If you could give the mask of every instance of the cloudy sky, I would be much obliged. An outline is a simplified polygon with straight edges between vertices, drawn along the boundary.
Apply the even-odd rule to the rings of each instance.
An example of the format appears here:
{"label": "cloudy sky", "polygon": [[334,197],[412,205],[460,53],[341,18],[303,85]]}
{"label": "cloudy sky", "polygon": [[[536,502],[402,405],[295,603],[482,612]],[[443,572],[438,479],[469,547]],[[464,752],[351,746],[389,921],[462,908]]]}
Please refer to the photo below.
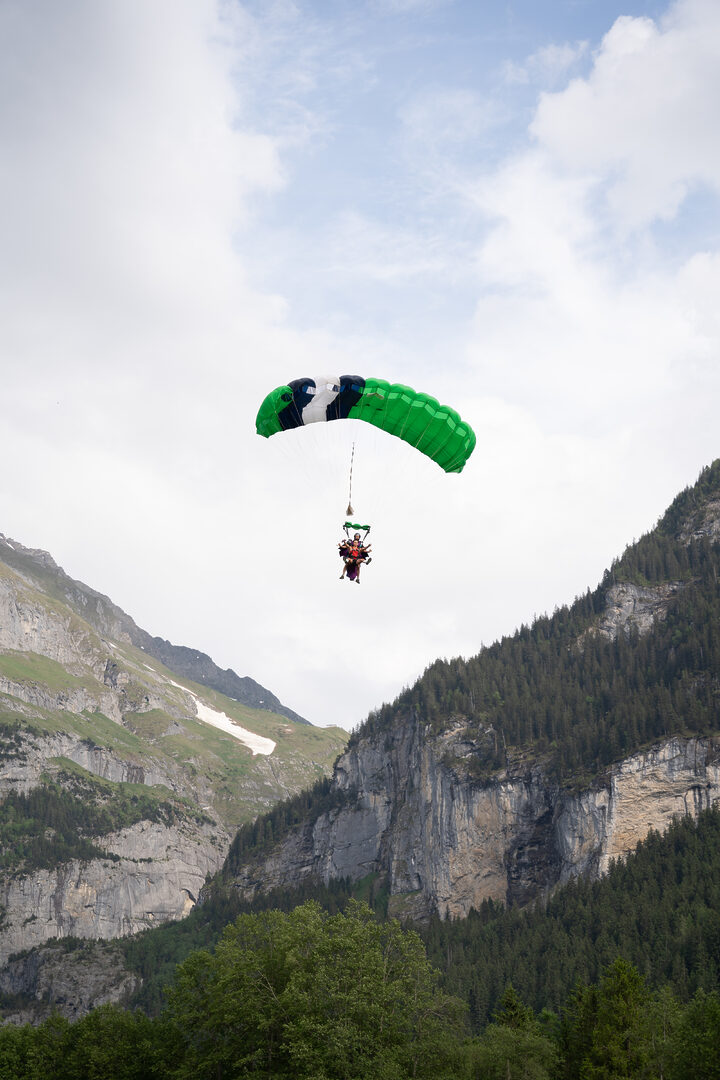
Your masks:
{"label": "cloudy sky", "polygon": [[[50,552],[68,573],[107,594],[150,632],[209,652],[217,662],[257,679],[312,722],[350,727],[415,679],[436,656],[467,655],[591,587],[627,543],[652,527],[671,499],[720,453],[720,126],[720,4],[713,0],[250,0],[0,0],[0,532]],[[253,432],[258,404],[270,389],[300,375],[356,373],[408,383],[454,406],[477,430],[477,450],[462,475],[449,476],[401,443],[363,424],[334,424],[264,440]],[[374,558],[360,587],[340,581],[336,546],[344,516],[354,440],[353,506],[373,526]]]}

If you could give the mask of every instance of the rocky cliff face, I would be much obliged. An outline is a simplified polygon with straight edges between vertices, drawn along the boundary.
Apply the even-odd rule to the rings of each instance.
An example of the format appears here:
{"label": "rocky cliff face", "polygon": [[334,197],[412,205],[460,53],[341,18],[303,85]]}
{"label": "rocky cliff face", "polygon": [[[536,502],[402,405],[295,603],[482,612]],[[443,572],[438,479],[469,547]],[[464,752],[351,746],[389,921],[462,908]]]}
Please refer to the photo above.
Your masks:
{"label": "rocky cliff face", "polygon": [[487,899],[524,904],[577,875],[598,876],[606,871],[611,859],[628,854],[651,829],[663,832],[675,814],[696,813],[720,800],[720,743],[706,739],[675,739],[622,761],[594,788],[573,795],[547,783],[539,767],[508,773],[489,782],[475,782],[464,768],[474,754],[461,726],[436,737],[413,716],[379,746],[363,739],[336,762],[335,784],[348,795],[346,805],[323,815],[286,839],[267,860],[239,872],[234,884],[247,899],[257,891],[303,881],[306,877],[359,879],[372,872],[388,876],[392,911],[405,917],[422,918],[435,911],[444,917],[462,917]]}
{"label": "rocky cliff face", "polygon": [[116,945],[93,943],[80,950],[66,951],[59,942],[35,950],[28,955],[9,962],[0,972],[0,993],[25,1003],[21,1005],[9,1006],[4,1015],[5,1022],[17,1024],[40,1023],[56,1012],[72,1020],[77,1019],[92,1009],[106,1004],[125,1005],[140,985],[140,977],[125,969],[123,956]]}
{"label": "rocky cliff face", "polygon": [[669,605],[672,600],[683,587],[683,583],[677,582],[664,583],[654,587],[645,587],[628,582],[613,585],[608,589],[605,612],[590,633],[595,633],[612,640],[620,633],[629,634],[632,629],[643,635],[650,631],[657,620],[665,617]]}
{"label": "rocky cliff face", "polygon": [[686,544],[694,540],[705,538],[712,540],[720,540],[720,498],[712,497],[706,500],[691,513],[679,533],[679,539]]}
{"label": "rocky cliff face", "polygon": [[211,824],[200,827],[188,822],[172,827],[145,821],[102,838],[107,857],[91,860],[69,860],[50,869],[6,877],[0,886],[0,902],[7,913],[0,940],[0,963],[22,950],[34,948],[52,938],[75,937],[98,939],[109,939],[133,933],[185,915],[193,908],[208,873],[216,872],[224,857],[228,837]]}

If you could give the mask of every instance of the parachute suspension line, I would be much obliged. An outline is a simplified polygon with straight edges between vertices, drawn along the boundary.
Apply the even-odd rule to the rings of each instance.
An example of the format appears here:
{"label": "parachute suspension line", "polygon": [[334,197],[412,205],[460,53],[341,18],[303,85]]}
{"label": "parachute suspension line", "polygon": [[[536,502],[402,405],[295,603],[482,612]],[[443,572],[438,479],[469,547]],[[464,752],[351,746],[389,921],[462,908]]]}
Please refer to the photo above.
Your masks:
{"label": "parachute suspension line", "polygon": [[404,436],[405,429],[410,418],[411,412],[411,408],[409,408],[404,418],[402,427],[398,433],[397,432],[397,437],[402,439]]}
{"label": "parachute suspension line", "polygon": [[433,414],[428,421],[425,428],[420,434],[417,439],[412,445],[417,449],[419,447],[431,425],[436,418],[436,414]]}
{"label": "parachute suspension line", "polygon": [[376,429],[385,430],[384,425],[386,420],[388,407],[390,399],[390,385],[388,382],[383,391],[384,399],[384,403],[382,412],[382,416],[379,422],[375,425]]}
{"label": "parachute suspension line", "polygon": [[355,443],[353,440],[351,455],[349,479],[349,496],[346,514],[352,516],[354,513],[352,506],[352,475],[354,458],[355,448]]}

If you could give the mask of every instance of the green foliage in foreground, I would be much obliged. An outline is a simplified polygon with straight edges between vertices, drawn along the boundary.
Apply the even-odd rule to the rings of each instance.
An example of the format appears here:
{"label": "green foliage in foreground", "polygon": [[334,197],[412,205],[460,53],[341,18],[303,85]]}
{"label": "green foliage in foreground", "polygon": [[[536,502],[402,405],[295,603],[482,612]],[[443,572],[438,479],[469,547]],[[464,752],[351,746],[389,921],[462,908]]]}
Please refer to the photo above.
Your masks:
{"label": "green foliage in foreground", "polygon": [[185,1056],[180,1077],[266,1075],[275,1077],[306,1078],[437,1077],[447,1074],[463,1033],[463,1005],[437,990],[437,977],[428,964],[422,942],[414,932],[402,930],[396,921],[378,923],[367,905],[351,904],[347,913],[331,916],[311,901],[288,914],[273,912],[242,916],[225,932],[214,954],[198,951],[179,967],[168,1011],[184,1034]]}
{"label": "green foliage in foreground", "polygon": [[720,1080],[720,996],[701,990],[685,1005],[667,988],[652,994],[639,972],[620,957],[592,984],[578,985],[558,1013],[535,1014],[508,985],[490,1024],[476,1037],[467,1036],[462,1003],[440,991],[418,936],[393,922],[377,923],[368,907],[354,903],[346,913],[330,916],[311,901],[288,914],[275,912],[241,916],[227,929],[214,953],[197,951],[179,968],[167,1010],[156,1019],[105,1005],[73,1024],[55,1015],[38,1027],[0,1027],[0,1080],[254,1080],[424,1080],[658,1080]]}
{"label": "green foliage in foreground", "polygon": [[164,1020],[150,1020],[141,1013],[130,1013],[111,1006],[102,1006],[74,1024],[58,1016],[52,1017],[36,1028],[29,1026],[16,1027],[8,1025],[0,1029],[0,1080],[147,1080],[171,1077],[179,1056],[176,1046],[176,1030]]}

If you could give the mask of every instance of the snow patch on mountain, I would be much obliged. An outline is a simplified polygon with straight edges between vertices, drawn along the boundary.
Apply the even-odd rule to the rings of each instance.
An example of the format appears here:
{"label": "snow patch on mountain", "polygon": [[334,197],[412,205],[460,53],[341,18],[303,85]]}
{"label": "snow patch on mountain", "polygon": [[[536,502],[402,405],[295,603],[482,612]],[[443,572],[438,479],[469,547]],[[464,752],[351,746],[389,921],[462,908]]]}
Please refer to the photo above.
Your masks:
{"label": "snow patch on mountain", "polygon": [[257,754],[268,755],[272,754],[276,746],[274,741],[251,732],[241,726],[224,713],[205,704],[191,691],[172,680],[168,680],[175,686],[187,693],[195,702],[197,718],[206,723],[233,736],[251,749],[253,756]]}

